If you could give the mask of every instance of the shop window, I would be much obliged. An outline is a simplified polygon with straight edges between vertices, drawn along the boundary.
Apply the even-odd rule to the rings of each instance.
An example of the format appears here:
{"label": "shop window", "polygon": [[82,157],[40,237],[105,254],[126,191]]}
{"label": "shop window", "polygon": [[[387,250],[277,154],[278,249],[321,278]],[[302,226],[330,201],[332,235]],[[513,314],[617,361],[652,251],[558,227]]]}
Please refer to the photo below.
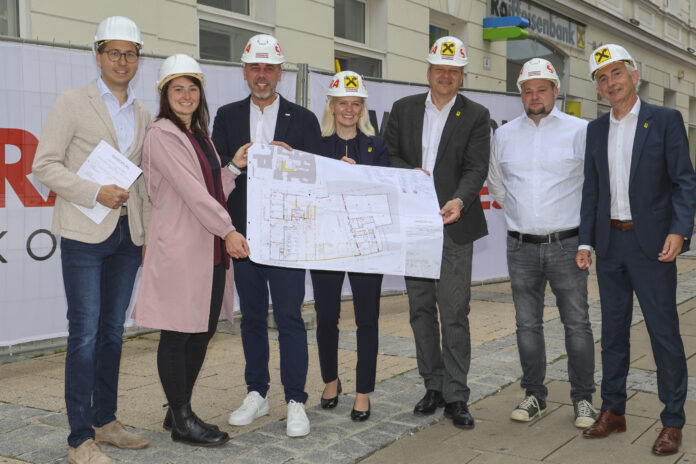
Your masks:
{"label": "shop window", "polygon": [[225,10],[242,14],[249,15],[249,0],[197,0],[198,4],[209,6]]}
{"label": "shop window", "polygon": [[351,70],[363,76],[382,78],[382,60],[358,55],[337,50],[335,53],[335,58],[338,62],[341,70]]}
{"label": "shop window", "polygon": [[431,24],[429,27],[429,47],[432,47],[435,41],[442,37],[449,36],[450,34],[449,30],[441,27],[436,26]]}
{"label": "shop window", "polygon": [[366,42],[365,32],[366,26],[365,3],[358,0],[335,0],[334,7],[334,36],[362,43]]}
{"label": "shop window", "polygon": [[0,35],[19,37],[18,16],[18,0],[0,0]]}
{"label": "shop window", "polygon": [[523,64],[527,61],[533,58],[542,58],[551,62],[559,76],[561,83],[561,88],[564,93],[567,93],[568,87],[568,81],[565,75],[565,56],[537,40],[529,39],[524,40],[507,41],[507,65],[506,78],[507,80],[506,91],[518,93],[517,80]]}
{"label": "shop window", "polygon": [[259,32],[239,28],[227,25],[201,20],[199,23],[199,39],[200,57],[203,59],[208,59],[224,61],[241,62],[241,57],[243,49],[250,38]]}

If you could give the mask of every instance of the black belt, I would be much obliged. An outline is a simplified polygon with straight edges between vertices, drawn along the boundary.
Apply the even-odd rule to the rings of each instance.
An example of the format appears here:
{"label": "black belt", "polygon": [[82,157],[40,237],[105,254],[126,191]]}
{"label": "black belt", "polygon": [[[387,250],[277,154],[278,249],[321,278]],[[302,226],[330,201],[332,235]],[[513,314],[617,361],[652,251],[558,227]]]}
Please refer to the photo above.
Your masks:
{"label": "black belt", "polygon": [[579,228],[575,228],[569,230],[561,231],[546,235],[521,234],[521,233],[514,231],[508,231],[508,236],[509,236],[515,239],[521,239],[521,241],[528,243],[537,244],[550,243],[572,237],[577,236],[579,232]]}

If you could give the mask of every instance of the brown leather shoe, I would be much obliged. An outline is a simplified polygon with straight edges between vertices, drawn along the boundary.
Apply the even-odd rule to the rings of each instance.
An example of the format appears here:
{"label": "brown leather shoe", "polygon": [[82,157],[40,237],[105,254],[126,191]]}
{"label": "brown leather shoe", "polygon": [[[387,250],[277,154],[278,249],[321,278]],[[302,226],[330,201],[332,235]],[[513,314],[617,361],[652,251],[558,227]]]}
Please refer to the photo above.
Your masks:
{"label": "brown leather shoe", "polygon": [[658,436],[652,448],[653,453],[657,455],[671,455],[677,453],[681,444],[682,438],[682,433],[681,429],[672,427],[664,427]]}
{"label": "brown leather shoe", "polygon": [[592,426],[583,431],[583,438],[604,438],[613,432],[626,432],[626,427],[625,416],[621,415],[621,416],[615,414],[609,410],[602,410],[599,416]]}

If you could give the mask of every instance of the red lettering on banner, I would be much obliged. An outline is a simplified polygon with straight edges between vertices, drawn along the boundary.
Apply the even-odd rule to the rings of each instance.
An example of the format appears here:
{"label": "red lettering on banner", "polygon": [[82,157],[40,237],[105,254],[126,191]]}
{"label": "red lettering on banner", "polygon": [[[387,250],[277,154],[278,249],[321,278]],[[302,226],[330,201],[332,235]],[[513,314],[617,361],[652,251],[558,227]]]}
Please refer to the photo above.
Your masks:
{"label": "red lettering on banner", "polygon": [[[0,208],[4,208],[6,204],[6,179],[25,207],[49,207],[55,205],[56,194],[51,191],[46,201],[27,178],[31,172],[38,141],[35,136],[28,132],[20,129],[12,129],[0,128]],[[18,147],[20,151],[20,159],[16,163],[6,164],[5,158],[5,145],[13,145]]]}
{"label": "red lettering on banner", "polygon": [[[491,209],[491,205],[493,209],[502,209],[502,208],[497,202],[493,201],[482,201],[481,199],[481,205],[484,210]],[[485,195],[485,196],[489,196],[489,191],[487,186],[483,186],[479,193],[479,198],[480,198]]]}

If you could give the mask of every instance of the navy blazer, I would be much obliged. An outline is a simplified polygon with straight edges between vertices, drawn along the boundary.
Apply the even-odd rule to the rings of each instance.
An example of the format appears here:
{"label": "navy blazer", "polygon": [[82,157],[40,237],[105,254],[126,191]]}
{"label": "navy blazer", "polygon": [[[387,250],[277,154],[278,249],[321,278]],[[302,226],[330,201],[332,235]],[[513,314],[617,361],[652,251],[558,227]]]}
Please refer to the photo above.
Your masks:
{"label": "navy blazer", "polygon": [[347,141],[340,139],[336,134],[322,138],[322,147],[319,153],[324,156],[340,160],[346,153],[335,150],[338,144],[342,150],[346,142],[349,146],[348,156],[356,161],[357,164],[365,165],[389,167],[389,161],[387,145],[383,137],[379,136],[369,136],[364,134],[358,130],[356,138],[357,140],[357,145],[351,140]]}
{"label": "navy blazer", "polygon": [[[692,235],[696,208],[696,177],[689,155],[689,145],[681,113],[677,110],[649,104],[641,100],[632,154],[629,181],[629,200],[636,236],[642,251],[650,258],[656,260],[663,247],[667,234],[674,233],[687,237],[682,252],[689,249],[689,239]],[[588,124],[587,132],[585,162],[585,178],[583,187],[579,244],[593,246],[598,257],[603,256],[608,251],[610,230],[610,193],[608,155],[609,114],[606,114]]]}
{"label": "navy blazer", "polygon": [[[278,113],[274,135],[274,141],[286,142],[291,148],[313,153],[318,153],[321,147],[321,133],[316,116],[309,110],[293,103],[278,95],[280,99]],[[251,141],[249,121],[250,109],[250,96],[245,99],[219,107],[214,120],[212,136],[212,140],[220,156],[223,166],[227,164],[234,156],[239,147]],[[236,180],[235,188],[228,197],[228,210],[236,230],[245,236],[246,232],[247,180],[245,168],[242,173]]]}

